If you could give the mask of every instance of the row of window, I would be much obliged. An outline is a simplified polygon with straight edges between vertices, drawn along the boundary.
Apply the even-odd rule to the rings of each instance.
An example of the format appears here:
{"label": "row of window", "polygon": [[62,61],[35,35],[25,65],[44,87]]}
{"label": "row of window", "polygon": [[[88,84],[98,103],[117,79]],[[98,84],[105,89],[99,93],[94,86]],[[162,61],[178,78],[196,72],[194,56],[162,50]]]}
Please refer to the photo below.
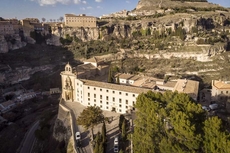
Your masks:
{"label": "row of window", "polygon": [[66,17],[66,20],[71,19],[80,19],[93,20],[97,20],[94,18],[90,18],[92,17],[85,18],[73,17]]}
{"label": "row of window", "polygon": [[[225,91],[226,94],[230,93],[228,92],[230,91]],[[224,91],[221,91],[221,94],[224,94]]]}
{"label": "row of window", "polygon": [[[122,99],[120,97],[119,102],[120,103],[122,103]],[[115,97],[114,98],[113,96],[112,101],[115,102]],[[108,96],[106,96],[106,100],[109,100]],[[128,100],[125,100],[126,104],[128,104]],[[88,98],[88,101],[90,101],[90,98]],[[96,99],[94,99],[94,102],[96,102]],[[102,103],[102,101],[99,102]],[[133,103],[134,105],[134,100]],[[95,97],[94,96],[94,98],[95,98]],[[101,97],[101,99],[102,99],[102,98]],[[107,103],[108,105],[108,102]]]}
{"label": "row of window", "polygon": [[66,20],[67,24],[69,22],[93,22],[91,23],[95,22],[94,23],[97,21],[93,21],[83,20]]}
{"label": "row of window", "polygon": [[[106,90],[107,93],[109,93],[109,91],[110,90],[106,89],[103,90]],[[114,94],[117,92],[113,91],[111,92]],[[119,95],[122,95],[122,92],[119,92]],[[128,93],[125,93],[126,96],[128,96]],[[100,90],[102,93],[103,89],[101,89]],[[90,93],[88,93],[88,96],[90,96]],[[135,94],[133,94],[133,97],[135,97]],[[87,88],[90,89],[90,87]],[[96,90],[96,88],[93,89]]]}

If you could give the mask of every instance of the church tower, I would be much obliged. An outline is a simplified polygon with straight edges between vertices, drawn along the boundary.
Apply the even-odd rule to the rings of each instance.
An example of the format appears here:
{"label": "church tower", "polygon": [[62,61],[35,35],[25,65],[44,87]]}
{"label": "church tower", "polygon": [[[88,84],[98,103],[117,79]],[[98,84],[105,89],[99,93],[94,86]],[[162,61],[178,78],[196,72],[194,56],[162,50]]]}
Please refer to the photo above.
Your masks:
{"label": "church tower", "polygon": [[73,72],[72,66],[68,63],[65,67],[65,71],[62,71],[60,75],[61,75],[62,85],[62,98],[66,101],[71,102],[75,101],[75,80],[76,76]]}

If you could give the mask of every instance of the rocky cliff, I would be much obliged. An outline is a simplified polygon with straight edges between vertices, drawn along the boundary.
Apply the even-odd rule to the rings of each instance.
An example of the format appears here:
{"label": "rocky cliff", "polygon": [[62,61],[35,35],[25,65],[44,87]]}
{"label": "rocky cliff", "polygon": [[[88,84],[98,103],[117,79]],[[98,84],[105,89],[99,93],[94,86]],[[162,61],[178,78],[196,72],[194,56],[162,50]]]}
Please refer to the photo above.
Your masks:
{"label": "rocky cliff", "polygon": [[18,49],[24,47],[28,43],[34,44],[35,42],[35,40],[33,38],[29,37],[25,37],[25,38],[24,42],[19,34],[14,34],[12,35],[5,35],[7,36],[0,35],[0,53],[6,53],[10,50],[13,50]]}
{"label": "rocky cliff", "polygon": [[187,1],[182,1],[162,0],[139,0],[138,5],[137,3],[136,10],[139,11],[150,11],[159,9],[164,8],[178,8],[185,7],[202,8],[212,8],[219,7],[219,5],[214,4],[210,3],[203,1],[205,2],[193,1],[195,2]]}

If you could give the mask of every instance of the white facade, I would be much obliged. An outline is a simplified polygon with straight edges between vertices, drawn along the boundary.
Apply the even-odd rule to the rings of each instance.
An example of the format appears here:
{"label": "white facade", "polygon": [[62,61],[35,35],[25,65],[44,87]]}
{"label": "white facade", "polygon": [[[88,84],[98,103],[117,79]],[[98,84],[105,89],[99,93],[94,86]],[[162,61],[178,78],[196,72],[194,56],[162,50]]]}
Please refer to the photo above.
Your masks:
{"label": "white facade", "polygon": [[230,81],[212,80],[212,99],[215,100],[219,100],[223,101],[224,99],[226,102],[226,98],[230,97]]}
{"label": "white facade", "polygon": [[82,79],[78,79],[75,74],[72,73],[72,68],[68,63],[65,68],[65,71],[61,72],[62,84],[62,97],[65,101],[78,102],[85,106],[97,106],[101,108],[102,110],[115,111],[119,113],[125,113],[128,111],[132,110],[135,103],[137,97],[140,93],[149,91],[149,89],[140,88],[136,87],[126,86],[121,85],[95,81]]}
{"label": "white facade", "polygon": [[[123,74],[118,76],[119,78],[120,84],[115,84],[84,79],[79,77],[77,69],[73,69],[71,65],[67,64],[64,71],[61,72],[62,84],[62,97],[65,101],[74,102],[78,102],[85,106],[97,106],[104,110],[111,111],[115,111],[119,113],[126,113],[134,109],[134,105],[139,94],[148,92],[150,90],[154,90],[154,86],[159,86],[161,90],[171,90],[186,93],[196,100],[198,91],[199,82],[195,81],[188,80],[179,80],[176,82],[168,82],[164,83],[163,81],[159,80],[152,81],[151,78],[145,79],[141,77],[127,74]],[[86,65],[90,63],[91,65],[94,61],[88,63],[85,63]],[[186,87],[183,83],[186,81]],[[180,91],[182,88],[183,85],[183,91]],[[88,73],[87,71],[84,73]]]}

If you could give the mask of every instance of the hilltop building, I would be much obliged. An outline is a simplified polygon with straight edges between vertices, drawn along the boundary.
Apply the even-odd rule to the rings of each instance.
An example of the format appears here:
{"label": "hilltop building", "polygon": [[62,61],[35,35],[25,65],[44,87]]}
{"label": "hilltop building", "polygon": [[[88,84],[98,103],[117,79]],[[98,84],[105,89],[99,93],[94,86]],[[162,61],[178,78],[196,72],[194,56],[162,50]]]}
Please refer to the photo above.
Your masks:
{"label": "hilltop building", "polygon": [[14,34],[14,29],[12,24],[8,21],[0,21],[0,33],[1,35],[5,35],[9,34],[10,35]]}
{"label": "hilltop building", "polygon": [[77,15],[71,14],[65,14],[65,26],[72,27],[86,27],[93,28],[97,26],[96,23],[96,17],[91,16],[87,16],[84,14]]}
{"label": "hilltop building", "polygon": [[212,99],[218,101],[226,101],[230,96],[230,81],[213,80],[212,80]]}
{"label": "hilltop building", "polygon": [[115,84],[107,83],[107,79],[97,80],[98,81],[92,80],[96,75],[98,78],[102,78],[104,75],[107,78],[108,66],[101,60],[95,57],[84,62],[84,64],[73,67],[68,63],[65,67],[65,70],[61,72],[62,88],[62,97],[65,101],[72,102],[78,102],[86,106],[99,106],[102,110],[115,111],[119,113],[126,113],[130,111],[134,110],[134,106],[136,102],[136,99],[139,94],[148,92],[150,90],[158,92],[163,92],[166,90],[176,91],[190,94],[195,101],[197,99],[199,82],[190,80],[185,80],[171,81],[165,82],[164,80],[148,77],[137,76],[128,74],[118,74],[115,76],[119,78],[120,84]]}

